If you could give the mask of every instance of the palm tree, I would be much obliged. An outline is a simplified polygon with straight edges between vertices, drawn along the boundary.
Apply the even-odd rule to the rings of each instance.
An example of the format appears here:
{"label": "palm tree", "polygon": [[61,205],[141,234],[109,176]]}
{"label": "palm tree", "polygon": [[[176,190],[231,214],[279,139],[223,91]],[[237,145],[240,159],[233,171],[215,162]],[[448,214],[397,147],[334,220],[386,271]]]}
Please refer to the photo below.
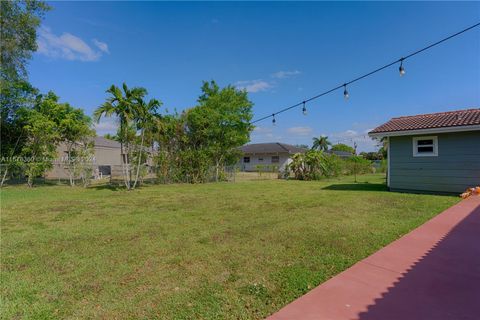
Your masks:
{"label": "palm tree", "polygon": [[327,151],[329,146],[332,145],[330,141],[328,141],[328,137],[326,136],[321,136],[319,137],[314,137],[313,140],[313,144],[311,149],[314,150]]}
{"label": "palm tree", "polygon": [[129,191],[131,187],[130,180],[131,182],[130,170],[128,162],[128,154],[125,154],[125,150],[124,146],[126,146],[126,152],[130,152],[129,144],[130,140],[128,136],[129,126],[135,118],[138,99],[144,98],[142,97],[146,95],[146,89],[138,87],[129,89],[125,83],[123,83],[123,92],[119,87],[112,85],[106,92],[112,95],[106,99],[108,100],[94,111],[94,119],[99,122],[102,116],[107,117],[116,116],[119,121],[119,128],[118,135],[121,146],[122,168],[125,185]]}
{"label": "palm tree", "polygon": [[147,104],[142,98],[138,98],[135,110],[135,120],[138,130],[140,130],[141,139],[140,147],[138,151],[138,156],[135,180],[133,185],[133,189],[136,187],[138,180],[140,168],[144,145],[145,135],[146,130],[149,130],[153,128],[158,117],[157,110],[162,104],[161,102],[155,99],[151,99]]}

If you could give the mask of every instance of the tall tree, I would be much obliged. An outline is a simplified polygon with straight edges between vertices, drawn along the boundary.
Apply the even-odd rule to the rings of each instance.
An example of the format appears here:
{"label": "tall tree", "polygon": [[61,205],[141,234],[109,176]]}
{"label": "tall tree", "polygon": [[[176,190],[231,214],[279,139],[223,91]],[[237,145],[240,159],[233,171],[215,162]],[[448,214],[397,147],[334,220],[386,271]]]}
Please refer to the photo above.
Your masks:
{"label": "tall tree", "polygon": [[[25,123],[21,122],[23,118],[19,113],[20,108],[32,107],[35,96],[39,92],[28,83],[26,66],[33,52],[37,50],[36,35],[36,29],[40,24],[44,14],[49,8],[44,1],[24,0],[22,1],[0,1],[0,121],[0,154],[11,158],[19,154],[27,139],[23,130]],[[1,186],[5,180],[10,163],[2,165],[3,172]]]}
{"label": "tall tree", "polygon": [[57,144],[60,139],[57,120],[59,116],[55,111],[58,110],[58,97],[51,92],[44,96],[40,95],[37,98],[33,108],[23,108],[18,111],[23,125],[22,131],[25,132],[26,140],[21,150],[21,155],[24,160],[25,174],[27,178],[28,187],[32,187],[35,178],[44,174],[46,170],[52,168],[53,159],[57,156],[56,151]]}
{"label": "tall tree", "polygon": [[79,166],[85,162],[88,156],[88,152],[91,148],[87,146],[95,135],[95,131],[91,127],[91,119],[84,114],[83,110],[74,108],[67,103],[59,104],[57,110],[55,112],[58,118],[58,132],[60,136],[60,141],[66,144],[67,148],[67,157],[70,185],[75,186],[75,181],[80,170]]}
{"label": "tall tree", "polygon": [[140,96],[137,100],[135,111],[135,116],[134,120],[136,124],[137,129],[140,130],[140,144],[138,149],[137,147],[137,159],[136,172],[135,179],[133,185],[133,190],[136,186],[138,181],[140,170],[142,163],[147,160],[148,154],[145,153],[144,146],[145,136],[146,132],[154,129],[155,125],[155,121],[158,117],[157,110],[162,104],[159,100],[151,99],[146,103]]}
{"label": "tall tree", "polygon": [[31,58],[32,53],[37,50],[36,35],[36,30],[40,24],[45,12],[51,8],[43,1],[29,0],[20,0],[16,1],[0,1],[0,37],[1,77],[2,81],[13,81],[27,78],[26,64]]}
{"label": "tall tree", "polygon": [[77,147],[75,150],[75,154],[77,158],[75,162],[76,168],[76,174],[78,174],[82,182],[83,187],[87,187],[91,181],[91,178],[93,174],[92,157],[94,156],[95,152],[94,148],[95,146],[94,140],[89,137],[85,136],[78,141]]}
{"label": "tall tree", "polygon": [[[26,138],[26,142],[22,150],[23,155],[29,158],[29,162],[35,161],[26,165],[26,171],[29,179],[28,184],[31,186],[33,179],[52,167],[53,160],[57,158],[56,148],[61,143],[65,143],[67,148],[67,162],[70,175],[70,183],[73,187],[76,176],[76,167],[80,160],[79,156],[86,149],[81,145],[88,142],[94,136],[94,132],[91,128],[91,122],[89,117],[85,115],[82,109],[78,109],[73,107],[67,103],[60,103],[57,95],[50,91],[44,95],[38,95],[35,101],[33,108],[25,108],[21,109],[23,128]],[[63,164],[64,159],[60,160]],[[45,130],[41,131],[44,126]]]}
{"label": "tall tree", "polygon": [[157,176],[161,182],[165,183],[178,182],[182,181],[181,177],[182,159],[180,157],[180,153],[186,144],[186,135],[185,135],[183,119],[176,113],[174,114],[168,114],[163,116],[156,121],[155,131],[151,132],[154,140],[158,147],[158,150],[154,158],[156,168]]}
{"label": "tall tree", "polygon": [[379,147],[379,151],[378,152],[382,154],[383,159],[387,159],[388,155],[388,142],[389,142],[387,137],[384,137],[380,139],[377,144],[377,147]]}
{"label": "tall tree", "polygon": [[334,145],[332,145],[331,150],[336,151],[341,151],[348,152],[354,155],[356,152],[355,148],[352,147],[342,143],[338,143]]}
{"label": "tall tree", "polygon": [[198,100],[199,105],[191,109],[186,113],[187,133],[191,141],[196,148],[201,148],[207,151],[211,158],[215,169],[215,180],[219,181],[220,169],[229,161],[233,161],[239,157],[237,147],[238,147],[248,142],[250,133],[254,129],[250,122],[252,115],[252,109],[253,103],[248,99],[247,92],[239,90],[232,86],[228,86],[222,89],[214,81],[208,82],[205,81],[202,86],[202,94]]}
{"label": "tall tree", "polygon": [[135,120],[138,113],[137,111],[138,101],[144,97],[147,93],[146,89],[139,87],[135,87],[130,89],[124,82],[121,89],[113,84],[106,92],[110,95],[105,103],[95,110],[94,117],[97,122],[104,116],[107,117],[116,116],[119,122],[119,129],[117,135],[121,145],[122,167],[122,171],[126,188],[130,190],[132,186],[131,181],[131,169],[128,156],[131,151],[131,147],[132,139],[129,133],[132,122]]}
{"label": "tall tree", "polygon": [[329,146],[331,145],[331,142],[329,141],[327,136],[322,136],[318,137],[314,137],[313,139],[312,150],[327,151]]}

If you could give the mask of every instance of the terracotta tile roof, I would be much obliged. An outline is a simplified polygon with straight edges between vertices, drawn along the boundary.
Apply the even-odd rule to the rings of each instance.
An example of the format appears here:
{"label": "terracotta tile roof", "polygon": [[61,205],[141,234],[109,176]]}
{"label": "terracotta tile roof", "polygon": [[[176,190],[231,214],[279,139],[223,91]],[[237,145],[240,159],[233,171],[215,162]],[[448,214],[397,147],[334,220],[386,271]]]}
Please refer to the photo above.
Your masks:
{"label": "terracotta tile roof", "polygon": [[450,127],[476,125],[480,125],[480,109],[471,109],[436,113],[399,117],[394,118],[369,132],[369,134],[415,130],[426,129]]}

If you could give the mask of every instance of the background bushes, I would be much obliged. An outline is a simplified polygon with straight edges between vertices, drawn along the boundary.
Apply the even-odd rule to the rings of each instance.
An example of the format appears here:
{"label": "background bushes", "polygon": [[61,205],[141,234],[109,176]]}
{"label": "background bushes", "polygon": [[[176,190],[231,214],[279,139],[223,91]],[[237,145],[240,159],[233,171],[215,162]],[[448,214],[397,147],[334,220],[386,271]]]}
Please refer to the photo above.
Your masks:
{"label": "background bushes", "polygon": [[301,180],[318,180],[322,178],[335,177],[341,175],[352,175],[370,173],[374,171],[373,165],[372,161],[366,159],[358,156],[354,156],[344,159],[334,154],[329,154],[322,151],[310,150],[303,154],[299,153],[294,155],[292,158],[292,162],[287,166],[285,176],[289,177],[292,176],[296,179]]}

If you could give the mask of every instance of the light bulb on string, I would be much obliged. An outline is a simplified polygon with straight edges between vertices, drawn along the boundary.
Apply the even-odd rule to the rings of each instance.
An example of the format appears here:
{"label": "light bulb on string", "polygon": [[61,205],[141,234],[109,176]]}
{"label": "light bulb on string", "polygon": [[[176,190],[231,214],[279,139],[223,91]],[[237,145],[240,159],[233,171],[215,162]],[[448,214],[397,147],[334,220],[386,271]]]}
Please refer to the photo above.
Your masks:
{"label": "light bulb on string", "polygon": [[400,60],[399,73],[401,77],[405,75],[405,68],[404,70],[403,64],[404,58],[401,58]]}
{"label": "light bulb on string", "polygon": [[307,102],[303,101],[303,105],[302,110],[303,115],[307,115],[306,103]]}
{"label": "light bulb on string", "polygon": [[344,89],[344,94],[343,92],[345,100],[348,100],[349,98],[349,94],[347,88],[347,84],[345,84],[343,85]]}
{"label": "light bulb on string", "polygon": [[[306,101],[309,102],[323,96],[342,88],[345,88],[343,92],[345,100],[349,99],[349,93],[347,89],[347,85],[355,83],[363,79],[371,76],[392,66],[399,64],[398,66],[399,76],[403,77],[406,73],[405,67],[402,65],[405,60],[424,52],[444,42],[460,35],[477,27],[480,27],[480,23],[477,23],[456,33],[442,39],[434,43],[428,45],[423,48],[410,53],[409,54],[384,65],[366,73],[350,81],[338,86],[338,85],[332,88],[327,90],[307,99]],[[301,101],[300,103],[296,103],[277,112],[282,113],[291,109],[295,109],[303,103]],[[254,123],[268,119],[271,116],[266,116],[255,120],[250,123]],[[272,122],[275,123],[275,119],[272,119]],[[302,108],[303,112],[306,108]],[[273,117],[276,114],[272,114]]]}

